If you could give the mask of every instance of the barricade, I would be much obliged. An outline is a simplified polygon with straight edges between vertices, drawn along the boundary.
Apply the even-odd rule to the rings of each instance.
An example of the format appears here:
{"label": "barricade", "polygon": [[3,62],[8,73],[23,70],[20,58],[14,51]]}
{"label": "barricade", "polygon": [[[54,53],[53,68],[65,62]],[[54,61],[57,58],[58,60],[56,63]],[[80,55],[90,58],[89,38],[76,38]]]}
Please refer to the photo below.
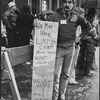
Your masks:
{"label": "barricade", "polygon": [[[1,51],[1,69],[2,75],[0,76],[5,77],[6,80],[8,80],[12,93],[13,97],[14,100],[21,100],[20,94],[18,88],[16,81],[14,72],[12,67],[15,65],[21,64],[21,63],[29,61],[33,59],[33,45],[29,45],[25,46],[11,48],[8,48]],[[4,78],[1,78],[1,82],[2,80]]]}

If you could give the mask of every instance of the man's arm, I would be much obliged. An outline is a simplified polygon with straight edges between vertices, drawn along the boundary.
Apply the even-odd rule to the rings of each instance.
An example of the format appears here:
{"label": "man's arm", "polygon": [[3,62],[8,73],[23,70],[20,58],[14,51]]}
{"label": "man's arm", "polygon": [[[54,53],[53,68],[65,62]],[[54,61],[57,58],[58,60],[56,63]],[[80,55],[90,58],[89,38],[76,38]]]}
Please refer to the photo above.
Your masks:
{"label": "man's arm", "polygon": [[100,41],[100,36],[98,36],[96,31],[91,25],[89,22],[89,20],[88,22],[85,18],[79,17],[78,24],[81,25],[82,31],[85,31],[81,33],[80,37],[83,36],[84,37],[88,35],[89,35],[95,40]]}
{"label": "man's arm", "polygon": [[7,10],[4,14],[3,18],[3,22],[6,27],[11,28],[12,28],[9,22],[9,18],[10,14]]}
{"label": "man's arm", "polygon": [[99,41],[100,41],[100,34],[97,34],[97,31],[94,29],[92,29],[89,33],[89,34],[94,40]]}

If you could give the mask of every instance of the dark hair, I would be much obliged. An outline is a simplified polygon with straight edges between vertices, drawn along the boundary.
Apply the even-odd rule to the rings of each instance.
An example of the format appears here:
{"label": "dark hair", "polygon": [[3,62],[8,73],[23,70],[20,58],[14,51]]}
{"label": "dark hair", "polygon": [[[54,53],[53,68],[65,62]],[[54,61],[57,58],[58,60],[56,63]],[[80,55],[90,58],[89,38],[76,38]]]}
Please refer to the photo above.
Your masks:
{"label": "dark hair", "polygon": [[25,13],[32,13],[30,11],[30,7],[26,5],[25,4],[22,8],[22,12]]}
{"label": "dark hair", "polygon": [[86,19],[92,24],[97,13],[96,12],[95,8],[89,8],[87,14],[86,15]]}
{"label": "dark hair", "polygon": [[[66,0],[62,0],[62,2],[66,2]],[[72,0],[73,4],[75,1],[76,0]]]}
{"label": "dark hair", "polygon": [[91,18],[96,17],[94,16],[98,13],[96,13],[96,9],[94,8],[89,8],[86,16]]}

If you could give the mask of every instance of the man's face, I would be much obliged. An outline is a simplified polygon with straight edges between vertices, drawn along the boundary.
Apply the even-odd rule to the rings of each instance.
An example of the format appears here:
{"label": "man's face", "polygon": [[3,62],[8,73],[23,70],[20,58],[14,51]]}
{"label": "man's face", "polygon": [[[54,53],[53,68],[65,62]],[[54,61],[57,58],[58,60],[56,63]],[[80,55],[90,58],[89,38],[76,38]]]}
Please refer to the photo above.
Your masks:
{"label": "man's face", "polygon": [[11,9],[15,11],[17,8],[16,6],[13,6]]}
{"label": "man's face", "polygon": [[69,11],[72,10],[72,9],[74,5],[73,6],[73,1],[71,0],[65,0],[62,4],[63,7],[65,11]]}

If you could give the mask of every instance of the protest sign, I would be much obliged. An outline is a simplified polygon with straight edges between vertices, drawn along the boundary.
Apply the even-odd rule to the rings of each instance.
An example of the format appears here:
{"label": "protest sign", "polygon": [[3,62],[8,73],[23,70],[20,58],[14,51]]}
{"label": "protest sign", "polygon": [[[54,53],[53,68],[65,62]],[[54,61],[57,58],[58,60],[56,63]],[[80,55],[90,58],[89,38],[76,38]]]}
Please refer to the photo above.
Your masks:
{"label": "protest sign", "polygon": [[56,22],[43,21],[40,21],[39,20],[38,25],[35,29],[34,47],[33,66],[32,84],[32,100],[52,100],[53,83],[54,70],[56,57],[57,38],[58,34],[58,23]]}

